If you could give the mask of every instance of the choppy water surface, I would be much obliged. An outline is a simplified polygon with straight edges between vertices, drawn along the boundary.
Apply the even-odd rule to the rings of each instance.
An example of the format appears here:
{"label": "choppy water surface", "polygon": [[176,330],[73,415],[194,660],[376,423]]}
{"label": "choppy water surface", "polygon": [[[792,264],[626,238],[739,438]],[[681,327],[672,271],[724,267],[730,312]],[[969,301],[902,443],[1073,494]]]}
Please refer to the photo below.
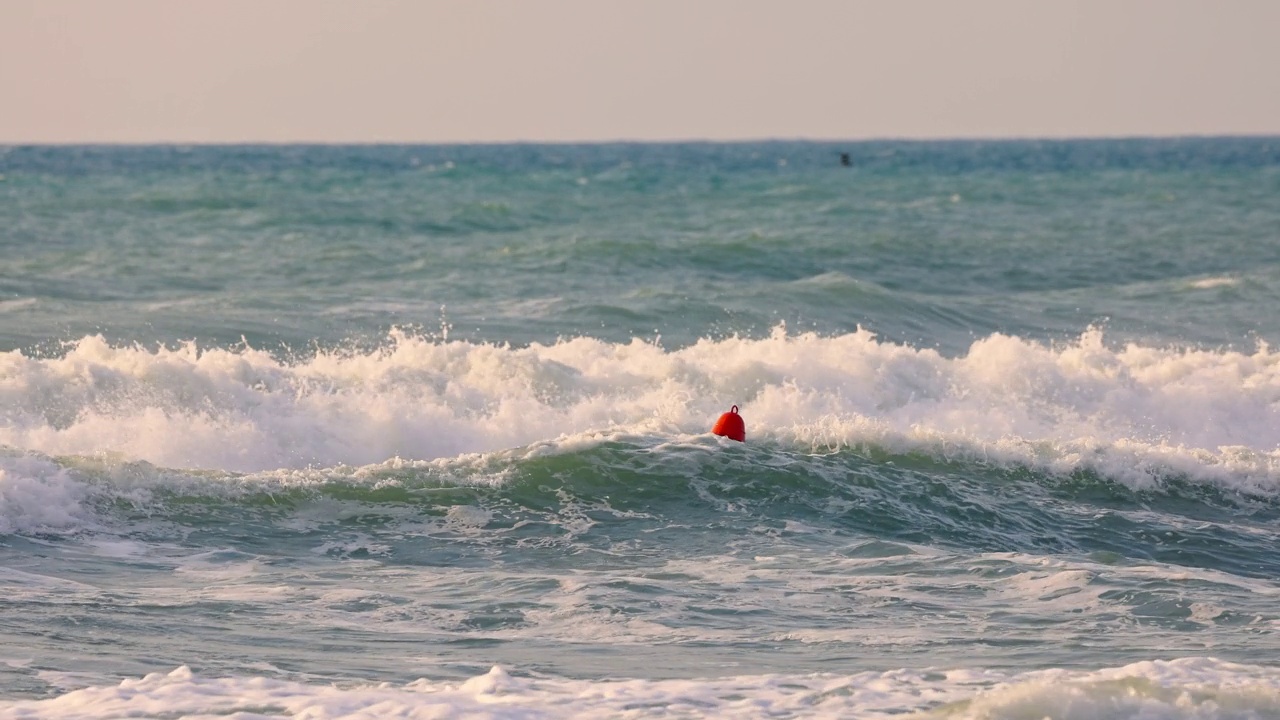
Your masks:
{"label": "choppy water surface", "polygon": [[[679,717],[1280,718],[1280,352],[1280,139],[1127,140],[1123,141],[453,147],[0,148],[0,717]],[[745,445],[707,434],[716,416],[736,403],[748,423]]]}

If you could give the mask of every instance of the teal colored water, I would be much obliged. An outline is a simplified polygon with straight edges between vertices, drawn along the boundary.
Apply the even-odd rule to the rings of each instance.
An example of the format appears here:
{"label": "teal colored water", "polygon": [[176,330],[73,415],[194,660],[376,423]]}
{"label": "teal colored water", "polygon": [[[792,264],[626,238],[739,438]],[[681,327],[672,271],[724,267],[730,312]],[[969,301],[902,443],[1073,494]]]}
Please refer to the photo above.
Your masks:
{"label": "teal colored water", "polygon": [[[478,717],[872,717],[917,713],[940,717],[1280,717],[1280,530],[1280,138],[1211,139],[427,147],[8,147],[0,158],[0,717],[367,717],[470,713]],[[746,444],[706,432],[731,404],[746,418]]]}

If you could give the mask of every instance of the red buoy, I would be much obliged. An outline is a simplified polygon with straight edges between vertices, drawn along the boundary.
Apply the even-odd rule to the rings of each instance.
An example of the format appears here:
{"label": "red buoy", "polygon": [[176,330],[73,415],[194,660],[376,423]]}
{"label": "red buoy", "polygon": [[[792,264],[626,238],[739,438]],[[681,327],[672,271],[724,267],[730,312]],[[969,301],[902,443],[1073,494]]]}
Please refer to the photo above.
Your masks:
{"label": "red buoy", "polygon": [[738,406],[734,405],[729,412],[723,413],[716,422],[712,430],[713,434],[726,437],[741,442],[745,442],[745,425],[743,419],[738,413]]}

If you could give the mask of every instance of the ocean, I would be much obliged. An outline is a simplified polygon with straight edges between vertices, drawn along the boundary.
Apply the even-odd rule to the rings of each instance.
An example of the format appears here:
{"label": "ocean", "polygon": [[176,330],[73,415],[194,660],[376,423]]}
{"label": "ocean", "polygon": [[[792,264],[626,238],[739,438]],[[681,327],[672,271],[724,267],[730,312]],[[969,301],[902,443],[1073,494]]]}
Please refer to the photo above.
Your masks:
{"label": "ocean", "polygon": [[[1054,718],[1280,718],[1280,137],[1104,140],[421,146],[0,146],[0,718]],[[744,444],[709,433],[716,418],[736,404],[746,424]]]}

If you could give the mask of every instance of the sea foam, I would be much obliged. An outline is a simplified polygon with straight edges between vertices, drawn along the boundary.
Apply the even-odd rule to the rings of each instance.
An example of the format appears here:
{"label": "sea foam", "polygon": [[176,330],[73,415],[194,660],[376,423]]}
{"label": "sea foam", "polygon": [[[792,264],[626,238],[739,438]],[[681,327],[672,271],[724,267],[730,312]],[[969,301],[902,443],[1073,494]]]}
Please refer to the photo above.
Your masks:
{"label": "sea foam", "polygon": [[416,681],[405,685],[321,686],[265,677],[206,677],[186,667],[124,681],[116,686],[86,687],[50,699],[0,702],[0,718],[83,718],[148,716],[359,719],[393,717],[544,718],[653,717],[776,718],[926,717],[1002,719],[1051,717],[1060,720],[1105,720],[1116,718],[1225,719],[1271,717],[1280,711],[1280,677],[1275,669],[1228,663],[1209,658],[1187,658],[1171,661],[1150,661],[1091,672],[1050,670],[1012,676],[984,670],[866,672],[854,675],[767,675],[698,680],[638,680],[577,681],[516,677],[500,666],[461,682]]}
{"label": "sea foam", "polygon": [[444,341],[395,332],[376,350],[324,350],[293,360],[255,348],[203,348],[194,343],[159,350],[112,345],[99,336],[84,337],[55,357],[34,357],[15,351],[0,355],[0,443],[12,453],[34,452],[49,456],[103,456],[173,468],[250,472],[434,460],[560,443],[572,446],[617,432],[679,436],[705,433],[717,415],[736,403],[746,419],[748,443],[770,443],[808,453],[871,445],[893,452],[915,452],[1066,472],[1089,469],[1143,488],[1173,473],[1272,495],[1280,476],[1280,354],[1262,345],[1252,352],[1109,345],[1095,328],[1073,341],[1054,346],[1000,334],[976,340],[961,357],[880,341],[867,330],[836,336],[789,333],[779,326],[766,338],[705,339],[677,350],[638,340],[620,344],[585,337],[523,347]]}

